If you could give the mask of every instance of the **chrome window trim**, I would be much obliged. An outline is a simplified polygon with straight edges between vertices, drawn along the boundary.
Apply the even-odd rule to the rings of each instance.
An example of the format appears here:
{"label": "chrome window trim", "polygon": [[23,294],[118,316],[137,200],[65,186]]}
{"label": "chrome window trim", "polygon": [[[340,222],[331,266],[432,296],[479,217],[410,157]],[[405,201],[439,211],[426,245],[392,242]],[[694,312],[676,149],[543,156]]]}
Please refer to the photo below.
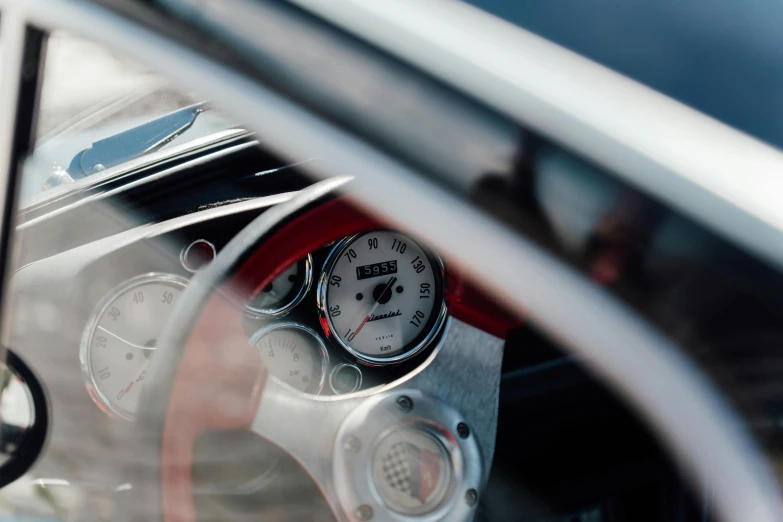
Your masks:
{"label": "chrome window trim", "polygon": [[399,0],[313,2],[309,0],[289,0],[425,70],[554,141],[598,163],[631,184],[659,198],[723,236],[783,269],[783,152],[622,75],[466,3]]}

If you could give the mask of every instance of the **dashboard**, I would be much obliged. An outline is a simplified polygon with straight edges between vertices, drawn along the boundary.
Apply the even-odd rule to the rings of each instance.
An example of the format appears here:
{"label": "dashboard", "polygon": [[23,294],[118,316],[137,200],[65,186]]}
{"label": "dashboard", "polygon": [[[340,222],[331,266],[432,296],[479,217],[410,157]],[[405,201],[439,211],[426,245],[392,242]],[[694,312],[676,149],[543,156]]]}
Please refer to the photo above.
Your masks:
{"label": "dashboard", "polygon": [[[518,477],[528,472],[542,486],[535,493],[553,503],[572,498],[574,490],[589,491],[599,467],[617,469],[657,451],[654,442],[637,430],[621,405],[585,383],[591,380],[555,346],[483,295],[450,260],[418,239],[413,231],[402,232],[380,222],[374,228],[351,233],[306,251],[280,269],[266,286],[252,289],[250,296],[234,303],[234,316],[241,318],[242,342],[249,345],[277,384],[298,396],[329,404],[377,397],[401,383],[443,387],[431,392],[454,398],[455,408],[465,413],[472,430],[493,443],[483,448],[486,469],[493,465],[495,429],[504,472]],[[221,145],[231,153],[185,162],[168,158],[166,176],[133,172],[125,180],[105,180],[105,191],[91,186],[80,194],[68,193],[46,205],[25,209],[20,216],[19,266],[12,280],[13,326],[9,342],[45,385],[51,419],[46,453],[35,466],[37,477],[80,488],[84,497],[111,498],[133,486],[133,463],[122,459],[122,449],[139,443],[140,401],[163,349],[159,342],[187,290],[197,283],[201,273],[251,221],[297,196],[310,182],[250,142],[231,141]],[[699,291],[665,292],[660,288],[678,288],[682,279],[701,290],[717,281],[732,289],[738,285],[728,278],[708,278],[722,271],[690,271],[695,254],[673,258],[671,237],[693,237],[691,225],[653,205],[632,216],[631,225],[662,224],[654,231],[632,229],[620,219],[609,227],[596,217],[583,215],[563,194],[583,194],[578,178],[561,180],[578,188],[560,192],[542,176],[535,195],[541,203],[527,223],[550,223],[528,231],[603,284],[637,297],[649,317],[669,320],[678,306],[715,295]],[[243,477],[240,485],[255,488],[270,478],[264,470],[294,468],[252,441],[247,462],[262,461]],[[443,379],[428,379],[451,351],[472,362],[453,366]],[[705,332],[715,336],[718,324],[733,325],[756,312],[733,313],[730,321],[704,320]],[[214,434],[218,454],[247,442]],[[578,486],[560,489],[565,468],[573,476],[585,475]],[[492,346],[493,367],[483,367],[478,344]],[[622,262],[644,256],[638,271],[625,270]],[[724,313],[733,309],[714,299],[706,310]],[[194,478],[230,474],[194,468]],[[583,507],[605,493],[601,491],[574,502]],[[746,357],[747,347],[722,353]],[[501,414],[482,405],[499,402]],[[535,429],[519,431],[520,418]],[[605,277],[607,259],[612,262],[611,279]],[[748,261],[735,255],[734,262],[753,267]],[[681,242],[687,246],[708,244],[694,240]],[[763,382],[754,375],[748,386]],[[493,427],[481,435],[480,425]],[[637,242],[628,243],[628,229]],[[490,387],[495,395],[480,395]]]}
{"label": "dashboard", "polygon": [[[251,300],[242,304],[243,326],[249,343],[256,347],[269,374],[297,391],[316,395],[343,395],[387,384],[410,371],[436,344],[445,324],[447,307],[444,298],[445,268],[439,257],[404,234],[385,229],[348,237],[312,253],[284,268],[272,283],[259,290]],[[160,335],[189,282],[188,274],[195,274],[218,254],[214,242],[201,237],[183,246],[179,253],[180,271],[167,271],[162,266],[150,272],[132,275],[120,282],[99,298],[85,325],[79,353],[86,388],[97,406],[108,414],[127,420],[134,420],[147,369],[154,361]]]}
{"label": "dashboard", "polygon": [[[259,216],[295,198],[297,191],[222,203],[175,217],[144,224],[80,244],[21,266],[14,275],[14,325],[11,342],[46,386],[51,418],[48,448],[35,469],[46,480],[63,481],[84,491],[98,488],[107,499],[136,486],[134,465],[121,458],[123,447],[138,447],[148,434],[141,425],[146,413],[144,393],[158,377],[151,377],[167,348],[161,341],[188,289],[238,234]],[[482,400],[496,405],[503,336],[515,324],[502,311],[480,300],[481,293],[435,251],[411,234],[379,226],[326,241],[271,274],[271,282],[250,291],[242,300],[232,299],[232,315],[241,322],[242,340],[257,356],[269,379],[292,394],[321,400],[346,399],[345,404],[382,397],[401,383],[422,391],[433,385],[454,401]],[[194,455],[223,455],[227,447],[249,452],[244,465],[219,469],[199,467],[199,458],[212,462],[223,457],[194,457],[193,486],[210,491],[240,491],[263,494],[272,478],[296,474],[292,460],[261,439],[209,431],[197,442]],[[470,409],[465,417],[484,447],[470,451],[474,470],[489,469],[493,454],[497,409]],[[236,337],[217,339],[210,352],[229,354]],[[464,363],[474,356],[476,364],[449,365],[446,351]],[[493,348],[482,353],[471,349],[477,341]],[[487,378],[466,382],[477,373],[486,372]],[[235,477],[230,485],[214,480],[228,476]],[[95,466],[81,466],[85,459],[95,459]],[[295,244],[300,240],[294,234],[285,240]],[[433,506],[447,497],[444,489]],[[114,209],[101,208],[102,218]],[[475,470],[473,480],[483,480]]]}

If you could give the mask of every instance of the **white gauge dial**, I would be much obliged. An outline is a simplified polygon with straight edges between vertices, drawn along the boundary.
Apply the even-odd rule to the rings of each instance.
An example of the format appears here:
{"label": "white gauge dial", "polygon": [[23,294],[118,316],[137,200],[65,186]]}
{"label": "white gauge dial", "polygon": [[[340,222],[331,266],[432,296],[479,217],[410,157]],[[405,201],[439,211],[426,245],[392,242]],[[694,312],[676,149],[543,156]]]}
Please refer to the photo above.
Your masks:
{"label": "white gauge dial", "polygon": [[434,257],[429,255],[414,241],[400,233],[388,231],[376,231],[351,238],[338,245],[332,253],[320,281],[319,292],[319,303],[326,327],[337,342],[361,361],[372,364],[393,363],[408,357],[426,346],[441,326],[445,315],[442,287],[442,266]]}
{"label": "white gauge dial", "polygon": [[285,314],[300,302],[310,288],[312,280],[311,269],[311,255],[306,258],[289,266],[258,294],[246,307],[251,314],[257,316],[277,316]]}
{"label": "white gauge dial", "polygon": [[316,394],[322,389],[328,369],[328,354],[322,341],[314,331],[297,323],[278,323],[260,330],[250,339],[253,346],[258,349],[266,369],[271,375],[300,391]]}
{"label": "white gauge dial", "polygon": [[81,352],[82,366],[89,378],[88,385],[93,396],[100,405],[127,419],[133,419],[136,413],[142,384],[149,365],[154,362],[158,339],[187,283],[186,279],[166,274],[149,274],[127,281],[111,292],[99,303],[83,338]]}

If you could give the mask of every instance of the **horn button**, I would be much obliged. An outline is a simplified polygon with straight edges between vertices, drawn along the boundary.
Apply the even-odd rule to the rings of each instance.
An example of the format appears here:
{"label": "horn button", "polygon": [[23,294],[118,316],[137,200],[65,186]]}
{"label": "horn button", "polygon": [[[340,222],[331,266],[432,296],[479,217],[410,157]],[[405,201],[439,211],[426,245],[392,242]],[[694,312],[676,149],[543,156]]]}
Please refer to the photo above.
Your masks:
{"label": "horn button", "polygon": [[377,446],[371,460],[371,476],[375,490],[384,504],[394,511],[406,515],[418,515],[430,513],[440,506],[449,490],[451,479],[451,465],[449,454],[436,437],[423,430],[404,428],[389,433]]}
{"label": "horn button", "polygon": [[475,514],[475,503],[465,501],[467,491],[481,491],[482,461],[478,444],[473,433],[462,437],[456,431],[463,418],[445,403],[414,390],[399,390],[364,402],[346,418],[339,431],[334,447],[334,486],[342,507],[350,520],[396,520],[471,520]]}

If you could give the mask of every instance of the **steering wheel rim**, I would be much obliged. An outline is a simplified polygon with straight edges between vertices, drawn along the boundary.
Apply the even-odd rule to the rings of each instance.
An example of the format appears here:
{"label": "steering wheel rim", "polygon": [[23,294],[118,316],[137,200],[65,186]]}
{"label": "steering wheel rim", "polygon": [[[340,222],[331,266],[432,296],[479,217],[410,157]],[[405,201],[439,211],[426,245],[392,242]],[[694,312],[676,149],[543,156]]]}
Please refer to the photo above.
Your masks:
{"label": "steering wheel rim", "polygon": [[[439,355],[452,321],[448,320],[431,355],[403,377],[384,386],[337,397],[315,397],[296,392],[274,379],[267,379],[259,354],[248,342],[241,325],[241,306],[298,258],[344,236],[386,227],[336,194],[348,180],[340,179],[314,185],[289,202],[265,213],[239,233],[194,283],[190,299],[183,296],[161,338],[162,353],[143,393],[139,417],[141,433],[153,436],[146,442],[160,458],[160,471],[147,479],[145,486],[152,488],[165,521],[194,521],[195,513],[190,459],[197,435],[205,429],[248,429],[280,447],[298,462],[320,490],[337,520],[362,520],[364,509],[376,513],[375,518],[407,520],[405,513],[377,492],[379,481],[363,474],[363,468],[388,457],[389,447],[380,449],[388,439],[431,448],[435,477],[432,496],[421,497],[416,515],[423,521],[472,519],[478,492],[486,482],[493,455],[503,340],[455,319],[455,332],[444,355]],[[358,433],[366,442],[364,448],[354,449],[343,443]],[[482,368],[490,378],[462,384]],[[405,409],[398,406],[399,397],[414,401],[415,407]],[[289,429],[289,419],[306,419],[306,425]],[[465,403],[480,400],[481,407],[466,408]],[[460,435],[460,426],[470,426],[470,433]]]}
{"label": "steering wheel rim", "polygon": [[[195,277],[190,290],[192,296],[188,303],[180,303],[163,335],[161,346],[181,347],[186,337],[193,335],[191,328],[214,290],[227,282],[226,275],[241,266],[252,253],[252,246],[282,230],[295,221],[298,214],[326,205],[336,197],[336,193],[348,180],[343,178],[331,180],[314,185],[289,202],[269,210],[235,238],[223,251],[226,255],[218,257],[212,265]],[[140,409],[145,412],[140,419],[141,433],[154,436],[151,446],[158,455],[165,455],[166,443],[167,401],[160,401],[161,397],[170,397],[181,350],[167,349],[160,352],[158,362],[150,374],[151,384],[145,388]],[[151,494],[159,496],[156,505],[160,506],[165,520],[194,521],[192,499],[187,488],[173,488],[166,478],[165,466],[158,470],[152,469],[154,476],[149,482]],[[254,362],[244,361],[240,366],[256,369],[237,381],[244,384],[234,387],[251,400],[246,412],[253,412],[261,397],[260,392],[268,382],[259,359]],[[334,227],[332,223],[323,223],[324,229],[322,238],[337,237],[380,226],[370,219],[362,225],[353,224],[345,228]],[[302,255],[323,244],[302,244],[296,255]],[[277,275],[273,270],[253,288],[260,288]],[[247,427],[250,414],[234,416],[245,421],[234,426]],[[352,218],[359,221],[368,219],[365,214],[356,211]],[[167,468],[173,473],[182,476],[183,470],[174,465]],[[184,509],[181,500],[187,497],[190,507]],[[238,383],[224,382],[224,386],[229,389]],[[238,269],[237,273],[240,277],[249,275]],[[333,511],[337,514],[336,506],[332,504]],[[277,266],[275,270],[282,270],[283,266]],[[172,491],[177,491],[172,499]]]}
{"label": "steering wheel rim", "polygon": [[[156,362],[149,371],[147,382],[140,400],[140,414],[137,423],[140,442],[144,445],[141,451],[154,453],[152,459],[160,458],[161,466],[146,466],[143,470],[145,483],[164,520],[195,520],[191,497],[189,462],[180,459],[189,449],[196,430],[206,427],[199,423],[206,420],[202,412],[183,412],[177,438],[168,427],[172,421],[169,402],[177,384],[182,382],[180,363],[189,340],[194,334],[210,336],[210,327],[193,332],[205,307],[221,314],[226,321],[218,324],[237,326],[231,321],[236,319],[236,297],[214,291],[229,283],[229,279],[254,251],[253,247],[276,233],[294,217],[336,198],[336,191],[350,181],[350,178],[340,178],[316,184],[294,199],[270,209],[260,216],[230,241],[212,263],[199,272],[192,280],[161,336],[159,346],[168,347],[156,353]],[[208,419],[210,426],[236,429],[248,427],[267,381],[261,358],[251,350],[246,338],[223,343],[225,347],[240,349],[232,354],[239,358],[228,362],[234,370],[242,367],[252,370],[244,375],[237,375],[239,384],[228,381],[214,384],[234,391],[233,397],[246,401],[243,410],[230,415]],[[367,226],[358,212],[347,220],[360,226]],[[253,288],[262,287],[274,278],[276,272],[271,272]],[[250,274],[236,273],[238,279],[251,279]],[[216,334],[223,335],[226,331],[222,329]],[[275,268],[282,271],[284,265]],[[247,290],[247,286],[235,286]]]}

